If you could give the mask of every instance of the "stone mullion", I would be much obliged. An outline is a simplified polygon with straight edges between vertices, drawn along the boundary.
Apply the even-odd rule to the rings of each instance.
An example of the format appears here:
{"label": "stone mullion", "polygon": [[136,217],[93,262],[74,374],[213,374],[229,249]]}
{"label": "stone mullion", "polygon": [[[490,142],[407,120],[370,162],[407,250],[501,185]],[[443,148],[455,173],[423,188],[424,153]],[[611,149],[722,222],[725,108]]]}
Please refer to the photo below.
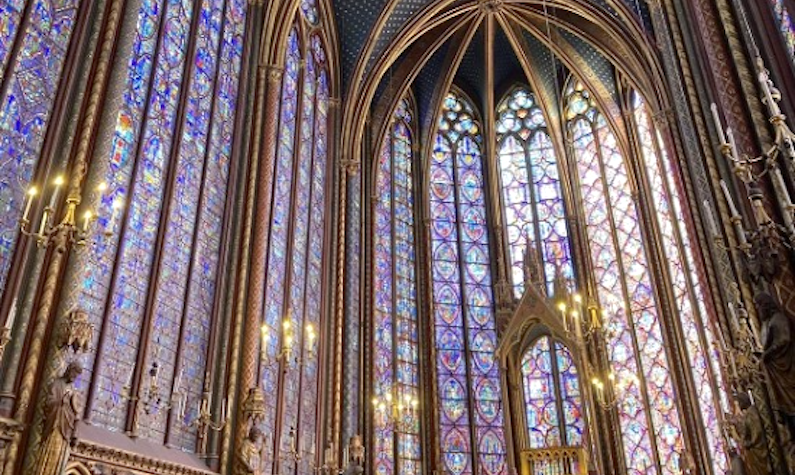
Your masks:
{"label": "stone mullion", "polygon": [[631,92],[623,90],[622,111],[627,127],[630,156],[626,161],[627,167],[635,184],[634,199],[640,219],[641,234],[651,271],[652,283],[658,314],[658,319],[663,339],[664,354],[668,365],[672,388],[685,397],[677,399],[678,416],[685,443],[682,449],[701,457],[707,474],[712,473],[708,455],[705,451],[707,445],[704,437],[703,424],[691,372],[684,364],[690,360],[683,344],[685,338],[681,325],[682,316],[676,302],[670,270],[666,264],[668,260],[664,249],[664,245],[655,213],[655,201],[646,176],[644,162],[645,158],[637,131],[638,127],[630,101]]}

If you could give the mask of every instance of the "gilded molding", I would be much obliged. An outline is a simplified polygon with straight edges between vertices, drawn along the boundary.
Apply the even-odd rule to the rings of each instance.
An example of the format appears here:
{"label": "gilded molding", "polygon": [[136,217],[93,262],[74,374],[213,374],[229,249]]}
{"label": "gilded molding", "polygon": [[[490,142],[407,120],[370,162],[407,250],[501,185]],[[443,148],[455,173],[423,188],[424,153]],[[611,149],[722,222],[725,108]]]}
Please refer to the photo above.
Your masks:
{"label": "gilded molding", "polygon": [[269,83],[281,82],[284,72],[284,68],[274,65],[265,65],[260,67],[261,71],[262,71],[267,75],[267,79]]}
{"label": "gilded molding", "polygon": [[130,470],[136,473],[146,473],[162,475],[218,475],[214,471],[189,467],[184,465],[131,452],[120,450],[84,440],[78,440],[71,449],[70,461],[79,462],[89,467],[108,466],[115,470]]}

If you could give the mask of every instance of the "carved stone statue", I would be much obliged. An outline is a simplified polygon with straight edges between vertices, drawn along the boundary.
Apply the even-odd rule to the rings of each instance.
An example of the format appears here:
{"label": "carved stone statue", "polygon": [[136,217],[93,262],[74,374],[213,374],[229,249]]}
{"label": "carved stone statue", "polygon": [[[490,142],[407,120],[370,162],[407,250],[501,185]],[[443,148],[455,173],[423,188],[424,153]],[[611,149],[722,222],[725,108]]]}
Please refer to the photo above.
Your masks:
{"label": "carved stone statue", "polygon": [[355,435],[350,438],[349,447],[350,445],[350,456],[351,462],[355,464],[363,467],[364,465],[365,449],[360,435]]}
{"label": "carved stone statue", "polygon": [[755,297],[755,303],[762,323],[761,336],[763,349],[762,363],[767,372],[773,396],[772,406],[779,414],[782,420],[789,430],[791,435],[795,438],[795,345],[793,341],[792,321],[782,310],[773,296],[765,292],[760,292]]}
{"label": "carved stone statue", "polygon": [[254,426],[250,428],[247,436],[242,443],[238,453],[237,459],[239,469],[235,472],[239,475],[261,475],[263,472],[263,445],[262,441],[263,437],[262,431],[258,427]]}
{"label": "carved stone statue", "polygon": [[[742,412],[733,419],[742,452],[742,465],[744,465],[744,472],[738,472],[748,475],[766,475],[770,473],[768,469],[768,454],[764,428],[761,416],[757,408],[752,404],[748,393],[738,393],[735,397]],[[733,466],[738,462],[733,460]]]}
{"label": "carved stone statue", "polygon": [[43,424],[43,440],[37,452],[37,457],[32,473],[36,475],[61,475],[66,467],[71,443],[78,417],[78,406],[77,396],[73,390],[72,385],[77,378],[82,372],[82,368],[79,363],[74,362],[69,364],[63,374],[52,383],[46,402]]}
{"label": "carved stone statue", "polygon": [[361,475],[364,471],[364,463],[365,449],[360,435],[355,435],[350,438],[347,450],[348,454],[347,466],[344,472],[345,475]]}

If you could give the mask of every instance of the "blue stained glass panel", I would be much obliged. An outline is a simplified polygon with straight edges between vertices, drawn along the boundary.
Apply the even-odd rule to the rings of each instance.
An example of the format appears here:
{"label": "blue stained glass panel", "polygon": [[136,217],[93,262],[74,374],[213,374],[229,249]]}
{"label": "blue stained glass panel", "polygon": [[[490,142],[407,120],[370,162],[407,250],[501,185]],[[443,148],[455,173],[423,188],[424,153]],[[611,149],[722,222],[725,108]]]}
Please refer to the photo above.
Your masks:
{"label": "blue stained glass panel", "polygon": [[504,472],[507,463],[498,368],[494,360],[496,339],[484,185],[480,146],[480,127],[467,100],[458,94],[449,93],[445,101],[436,136],[430,167],[430,196],[433,298],[437,354],[437,386],[440,404],[440,442],[445,470],[455,474],[483,473],[495,474]]}
{"label": "blue stained glass panel", "polygon": [[[296,115],[300,95],[298,90],[301,53],[297,30],[293,29],[288,38],[284,76],[282,82],[282,89],[280,119],[275,166],[273,198],[269,245],[267,282],[265,292],[265,313],[263,317],[263,325],[267,326],[270,335],[278,335],[281,330],[281,322],[284,317],[284,293],[287,271],[286,259],[291,202],[294,143],[296,131]],[[265,365],[261,370],[261,379],[265,393],[276,394],[276,370]],[[266,413],[264,428],[265,433],[275,433],[275,417],[276,399],[266,399]],[[279,350],[280,342],[278,338],[269,338],[266,352],[271,358],[275,358]]]}
{"label": "blue stained glass panel", "polygon": [[[12,262],[11,258],[19,235],[18,220],[22,217],[26,189],[33,177],[42,148],[64,66],[67,50],[77,18],[79,2],[75,0],[32,0],[24,30],[20,30],[25,1],[11,0],[0,4],[0,79],[4,79],[5,90],[0,98],[0,290],[5,288]],[[10,53],[15,39],[20,45],[14,58]]]}
{"label": "blue stained glass panel", "polygon": [[117,259],[118,272],[113,286],[107,320],[109,338],[102,342],[100,363],[97,369],[100,375],[94,408],[94,420],[109,428],[124,430],[126,405],[115,403],[119,396],[119,386],[129,386],[134,362],[137,355],[143,315],[148,287],[148,276],[151,269],[155,241],[161,217],[163,194],[167,183],[166,171],[169,163],[171,142],[175,131],[177,108],[182,86],[185,58],[185,44],[188,38],[193,2],[186,0],[168,0],[165,13],[165,35],[159,46],[162,59],[155,66],[148,114],[145,120],[140,145],[140,155],[137,160],[127,222]]}

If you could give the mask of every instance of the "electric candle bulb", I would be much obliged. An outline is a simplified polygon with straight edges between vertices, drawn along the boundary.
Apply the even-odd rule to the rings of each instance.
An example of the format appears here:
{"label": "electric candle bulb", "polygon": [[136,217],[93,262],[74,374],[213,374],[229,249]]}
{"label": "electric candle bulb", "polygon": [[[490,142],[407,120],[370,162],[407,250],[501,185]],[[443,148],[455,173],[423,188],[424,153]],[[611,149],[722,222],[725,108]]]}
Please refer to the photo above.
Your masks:
{"label": "electric candle bulb", "polygon": [[49,206],[50,208],[54,209],[57,201],[61,186],[64,184],[64,178],[61,174],[55,178],[54,183],[55,188],[53,192]]}
{"label": "electric candle bulb", "polygon": [[88,228],[92,218],[93,218],[93,212],[89,210],[84,213],[84,217],[83,230],[84,233],[88,231]]}
{"label": "electric candle bulb", "polygon": [[23,215],[23,221],[28,221],[31,208],[35,197],[38,193],[38,189],[34,186],[31,186],[27,192],[27,199]]}

